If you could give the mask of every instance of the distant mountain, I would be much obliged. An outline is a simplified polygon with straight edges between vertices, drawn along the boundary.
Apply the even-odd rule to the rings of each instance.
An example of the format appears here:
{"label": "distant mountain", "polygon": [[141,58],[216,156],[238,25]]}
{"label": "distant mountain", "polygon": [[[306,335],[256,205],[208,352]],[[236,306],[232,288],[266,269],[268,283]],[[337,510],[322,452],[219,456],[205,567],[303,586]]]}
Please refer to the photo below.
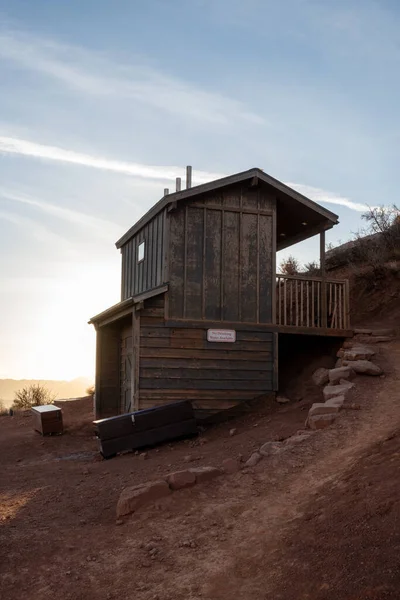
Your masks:
{"label": "distant mountain", "polygon": [[7,407],[11,405],[14,398],[15,392],[26,386],[39,383],[44,385],[56,395],[57,399],[64,399],[81,397],[86,395],[86,389],[94,383],[89,378],[79,377],[70,381],[46,380],[28,380],[0,379],[0,400],[2,400]]}

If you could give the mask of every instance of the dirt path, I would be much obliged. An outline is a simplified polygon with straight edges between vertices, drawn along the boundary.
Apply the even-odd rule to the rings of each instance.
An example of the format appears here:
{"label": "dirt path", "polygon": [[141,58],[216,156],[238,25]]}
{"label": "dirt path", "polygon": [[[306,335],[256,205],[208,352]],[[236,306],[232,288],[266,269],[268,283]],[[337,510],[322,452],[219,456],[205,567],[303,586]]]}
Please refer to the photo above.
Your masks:
{"label": "dirt path", "polygon": [[[9,469],[9,482],[3,486],[2,511],[9,511],[9,516],[0,531],[0,596],[10,600],[21,598],[46,600],[55,596],[60,599],[211,600],[293,600],[349,600],[399,598],[400,578],[396,561],[400,548],[399,530],[400,512],[396,499],[400,496],[400,482],[395,475],[400,465],[400,443],[393,433],[400,429],[400,342],[396,340],[382,348],[378,357],[387,374],[385,379],[358,378],[353,400],[361,405],[361,410],[344,410],[332,428],[316,433],[304,444],[262,462],[255,467],[173,495],[158,506],[136,514],[123,526],[116,526],[113,515],[119,488],[130,481],[126,467],[132,459],[103,463],[63,461],[51,465],[54,481],[42,477],[36,455],[19,474],[15,468]],[[238,450],[239,442],[235,437],[224,442],[217,440],[203,448],[191,448],[190,452],[204,452],[210,464],[224,453]],[[175,464],[177,450],[163,449],[159,455]],[[87,479],[95,475],[95,485],[86,488]],[[92,447],[87,440],[81,447],[90,454]],[[146,462],[147,470],[154,476],[151,461]],[[259,430],[250,425],[249,435]],[[371,556],[376,567],[371,569]]]}

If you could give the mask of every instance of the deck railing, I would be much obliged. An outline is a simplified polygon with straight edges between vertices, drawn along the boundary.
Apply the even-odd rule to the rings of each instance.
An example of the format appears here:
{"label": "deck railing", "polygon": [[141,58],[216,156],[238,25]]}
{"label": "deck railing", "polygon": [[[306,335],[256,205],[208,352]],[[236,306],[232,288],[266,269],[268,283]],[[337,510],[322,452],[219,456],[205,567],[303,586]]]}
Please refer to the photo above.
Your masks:
{"label": "deck railing", "polygon": [[336,280],[308,277],[283,275],[279,274],[276,278],[277,289],[276,294],[277,303],[276,312],[276,320],[278,325],[287,326],[314,328],[350,329],[349,312],[349,288],[347,280]]}

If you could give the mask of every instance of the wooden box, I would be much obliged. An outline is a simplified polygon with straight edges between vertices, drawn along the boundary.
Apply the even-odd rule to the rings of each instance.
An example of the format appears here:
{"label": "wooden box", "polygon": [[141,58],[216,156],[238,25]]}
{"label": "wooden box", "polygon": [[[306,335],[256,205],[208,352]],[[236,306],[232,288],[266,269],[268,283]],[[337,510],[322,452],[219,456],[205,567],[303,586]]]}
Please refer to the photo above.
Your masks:
{"label": "wooden box", "polygon": [[130,451],[183,437],[197,435],[197,425],[192,405],[188,400],[169,404],[100,420],[94,422],[96,434],[99,440],[100,452],[104,458],[109,458],[123,451]]}
{"label": "wooden box", "polygon": [[34,416],[34,429],[43,435],[54,434],[59,434],[63,433],[63,427],[62,412],[61,408],[51,405],[40,406],[32,407],[32,412]]}

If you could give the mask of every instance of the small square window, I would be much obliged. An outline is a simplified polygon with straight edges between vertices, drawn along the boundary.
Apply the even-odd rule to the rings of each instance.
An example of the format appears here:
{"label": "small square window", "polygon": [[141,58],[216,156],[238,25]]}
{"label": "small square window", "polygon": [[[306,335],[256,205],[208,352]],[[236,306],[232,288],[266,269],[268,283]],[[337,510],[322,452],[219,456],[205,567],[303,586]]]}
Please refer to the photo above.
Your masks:
{"label": "small square window", "polygon": [[137,261],[138,263],[144,260],[145,252],[145,243],[144,241],[139,244],[137,252]]}

